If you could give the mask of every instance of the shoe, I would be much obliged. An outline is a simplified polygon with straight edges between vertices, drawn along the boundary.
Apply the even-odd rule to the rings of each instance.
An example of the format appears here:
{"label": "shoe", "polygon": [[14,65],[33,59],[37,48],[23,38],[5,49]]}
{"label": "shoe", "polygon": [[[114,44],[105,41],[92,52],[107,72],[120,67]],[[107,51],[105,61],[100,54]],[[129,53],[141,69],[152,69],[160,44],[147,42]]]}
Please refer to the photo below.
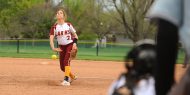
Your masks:
{"label": "shoe", "polygon": [[61,83],[61,85],[66,86],[70,86],[70,82],[69,82],[65,80]]}
{"label": "shoe", "polygon": [[61,84],[61,85],[66,86],[70,86],[69,77],[65,76],[64,80]]}

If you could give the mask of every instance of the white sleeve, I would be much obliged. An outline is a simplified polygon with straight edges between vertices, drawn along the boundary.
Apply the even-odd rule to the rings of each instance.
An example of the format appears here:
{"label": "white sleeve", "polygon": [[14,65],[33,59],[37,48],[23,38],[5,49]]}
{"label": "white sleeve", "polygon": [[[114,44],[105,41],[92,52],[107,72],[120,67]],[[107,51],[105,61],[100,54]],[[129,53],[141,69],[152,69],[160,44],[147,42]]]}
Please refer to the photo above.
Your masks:
{"label": "white sleeve", "polygon": [[153,77],[149,77],[148,79],[143,79],[139,81],[137,86],[135,87],[133,91],[134,93],[134,95],[156,95],[155,86],[155,81]]}
{"label": "white sleeve", "polygon": [[108,91],[108,95],[113,95],[113,93],[115,89],[117,82],[115,82],[117,81],[113,82],[111,86],[110,86]]}
{"label": "white sleeve", "polygon": [[70,25],[70,30],[72,33],[76,33],[76,31],[72,25]]}
{"label": "white sleeve", "polygon": [[113,95],[113,94],[115,90],[116,89],[117,89],[123,86],[124,84],[125,86],[126,80],[125,82],[126,79],[123,75],[120,79],[113,82],[108,91],[108,95]]}

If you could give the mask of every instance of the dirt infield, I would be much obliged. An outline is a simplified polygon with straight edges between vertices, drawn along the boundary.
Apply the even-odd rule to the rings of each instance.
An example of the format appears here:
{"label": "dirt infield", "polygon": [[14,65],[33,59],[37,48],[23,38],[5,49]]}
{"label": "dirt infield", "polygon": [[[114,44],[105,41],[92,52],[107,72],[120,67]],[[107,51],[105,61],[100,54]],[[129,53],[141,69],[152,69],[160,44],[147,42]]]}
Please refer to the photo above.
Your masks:
{"label": "dirt infield", "polygon": [[[41,59],[21,58],[0,58],[0,95],[106,95],[108,88],[114,79],[116,79],[119,74],[123,71],[123,62],[101,61],[94,61],[76,60],[72,61],[72,68],[73,72],[77,74],[79,78],[76,81],[72,82],[71,86],[67,87],[61,86],[60,84],[63,79],[63,74],[59,68],[59,64],[58,60]],[[179,79],[182,75],[184,73],[185,69],[181,68],[181,65],[176,65],[177,70],[176,75],[176,79],[179,80]]]}

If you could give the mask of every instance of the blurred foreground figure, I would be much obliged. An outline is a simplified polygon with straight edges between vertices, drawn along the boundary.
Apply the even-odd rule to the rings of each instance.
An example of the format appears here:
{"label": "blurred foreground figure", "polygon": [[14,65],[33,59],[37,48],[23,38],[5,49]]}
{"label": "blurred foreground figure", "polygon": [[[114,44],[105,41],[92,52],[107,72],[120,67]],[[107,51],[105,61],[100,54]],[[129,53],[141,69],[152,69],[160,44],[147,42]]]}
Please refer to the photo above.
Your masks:
{"label": "blurred foreground figure", "polygon": [[[155,1],[150,9],[148,13],[148,16],[153,19],[157,19],[158,23],[158,27],[157,42],[156,50],[157,54],[157,59],[155,80],[156,95],[167,95],[167,94],[173,85],[175,83],[174,78],[175,65],[177,57],[178,45],[179,38],[180,36],[180,39],[182,42],[186,51],[187,51],[188,55],[190,54],[190,13],[189,9],[190,9],[189,3],[190,5],[190,0],[155,0]],[[178,33],[179,35],[179,37],[178,38]]]}
{"label": "blurred foreground figure", "polygon": [[120,76],[112,85],[109,91],[109,95],[155,95],[155,90],[154,85],[155,82],[153,76],[153,68],[156,61],[156,55],[154,42],[151,40],[143,40],[138,42],[137,42],[135,46],[132,49],[127,55],[125,58],[125,62],[126,72],[120,75]]}

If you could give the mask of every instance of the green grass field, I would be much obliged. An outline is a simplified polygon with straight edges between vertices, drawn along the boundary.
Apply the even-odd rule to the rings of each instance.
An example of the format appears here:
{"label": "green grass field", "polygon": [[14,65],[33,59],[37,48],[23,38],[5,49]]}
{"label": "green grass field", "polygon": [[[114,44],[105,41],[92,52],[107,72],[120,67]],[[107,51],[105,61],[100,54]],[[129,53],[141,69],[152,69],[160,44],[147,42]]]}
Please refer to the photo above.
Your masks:
{"label": "green grass field", "polygon": [[[15,40],[9,40],[3,41],[5,40],[1,41],[0,42],[0,57],[9,57],[28,58],[51,58],[52,53],[53,54],[58,54],[50,49],[49,42],[48,40],[33,40],[35,41],[29,40],[21,40],[19,43],[19,53],[17,53],[17,41]],[[77,59],[82,60],[95,60],[114,61],[123,61],[124,59],[124,57],[130,49],[131,49],[132,45],[126,44],[107,44],[107,47],[105,48],[99,48],[98,57],[96,53],[97,51],[96,47],[95,49],[91,47],[95,44],[91,42],[79,42],[78,47],[79,48],[78,52]],[[178,63],[182,63],[184,59],[184,52],[181,50],[179,50],[178,60],[177,61]]]}
{"label": "green grass field", "polygon": [[[94,48],[80,48],[79,46],[78,56],[77,54],[77,59],[94,60],[109,60],[118,61],[122,61],[124,56],[125,56],[126,52],[125,50],[121,51],[123,50],[118,50],[104,49],[100,49],[98,56],[96,54],[96,49]],[[11,57],[32,58],[50,58],[52,54],[57,54],[56,52],[52,52],[50,48],[40,47],[30,48],[20,49],[20,52],[18,53],[16,52],[16,48],[10,47],[5,47],[0,49],[1,50],[0,53],[0,57]],[[2,51],[5,50],[7,51]]]}

